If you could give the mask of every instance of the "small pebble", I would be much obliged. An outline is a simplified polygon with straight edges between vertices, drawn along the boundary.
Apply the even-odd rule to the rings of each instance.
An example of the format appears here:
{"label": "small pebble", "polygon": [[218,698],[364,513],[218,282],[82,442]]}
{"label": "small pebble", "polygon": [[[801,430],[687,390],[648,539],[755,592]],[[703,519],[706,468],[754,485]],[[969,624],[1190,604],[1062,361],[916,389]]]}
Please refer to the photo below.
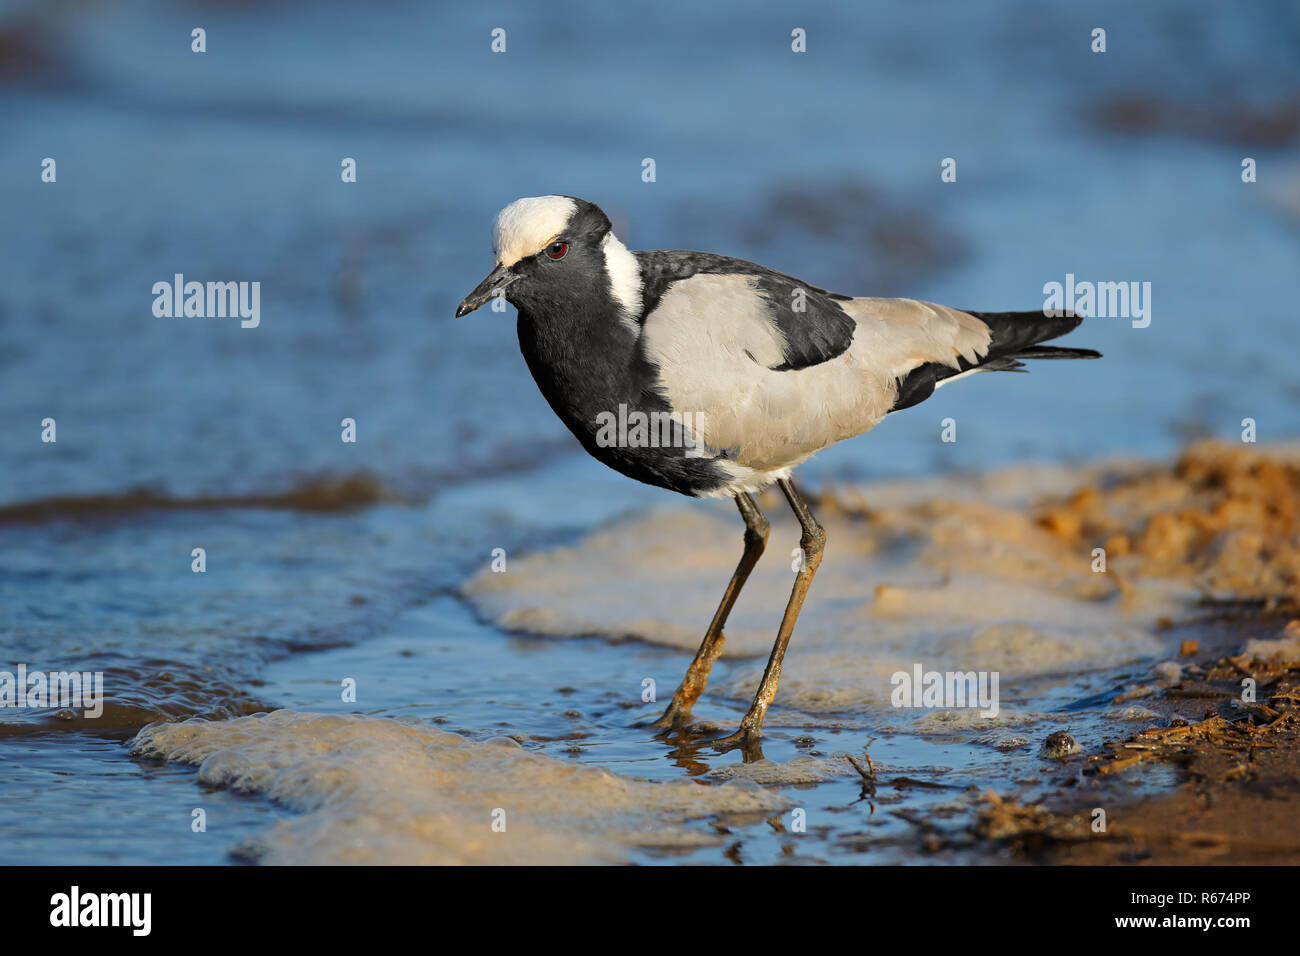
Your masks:
{"label": "small pebble", "polygon": [[1042,747],[1042,755],[1052,759],[1061,759],[1078,752],[1080,748],[1074,737],[1066,731],[1057,731],[1048,736]]}

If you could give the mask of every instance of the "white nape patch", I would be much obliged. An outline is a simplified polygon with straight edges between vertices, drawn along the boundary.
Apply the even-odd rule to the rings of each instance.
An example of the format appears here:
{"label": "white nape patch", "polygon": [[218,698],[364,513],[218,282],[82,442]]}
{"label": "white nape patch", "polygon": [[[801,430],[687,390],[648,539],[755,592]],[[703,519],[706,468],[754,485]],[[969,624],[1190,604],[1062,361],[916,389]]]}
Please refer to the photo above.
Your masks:
{"label": "white nape patch", "polygon": [[602,248],[606,271],[609,277],[613,297],[623,309],[625,320],[629,320],[633,330],[639,334],[642,303],[642,284],[639,266],[636,258],[610,230],[603,239]]}
{"label": "white nape patch", "polygon": [[497,261],[507,268],[523,258],[537,253],[562,232],[577,209],[573,200],[562,196],[550,195],[539,197],[526,197],[517,200],[500,211],[494,227],[493,244]]}

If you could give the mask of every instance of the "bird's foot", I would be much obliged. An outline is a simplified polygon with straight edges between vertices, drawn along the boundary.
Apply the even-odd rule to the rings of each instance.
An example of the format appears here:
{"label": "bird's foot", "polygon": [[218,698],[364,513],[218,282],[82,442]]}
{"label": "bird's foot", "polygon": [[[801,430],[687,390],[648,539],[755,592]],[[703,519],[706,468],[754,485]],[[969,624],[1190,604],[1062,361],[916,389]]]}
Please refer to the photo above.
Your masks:
{"label": "bird's foot", "polygon": [[692,718],[691,710],[694,702],[687,703],[675,695],[664,714],[647,726],[662,731],[678,731],[688,726]]}
{"label": "bird's foot", "polygon": [[694,750],[705,746],[722,753],[740,749],[746,762],[763,759],[760,743],[761,731],[761,721],[747,714],[736,731],[726,736],[714,736],[720,733],[720,728],[708,721],[696,721],[690,712],[694,703],[675,696],[664,713],[656,720],[645,726],[657,731],[656,737],[673,740],[679,745]]}
{"label": "bird's foot", "polygon": [[720,753],[725,753],[737,749],[741,750],[744,762],[748,763],[763,759],[763,754],[761,748],[761,724],[752,723],[746,718],[738,729],[731,734],[711,742],[711,746]]}

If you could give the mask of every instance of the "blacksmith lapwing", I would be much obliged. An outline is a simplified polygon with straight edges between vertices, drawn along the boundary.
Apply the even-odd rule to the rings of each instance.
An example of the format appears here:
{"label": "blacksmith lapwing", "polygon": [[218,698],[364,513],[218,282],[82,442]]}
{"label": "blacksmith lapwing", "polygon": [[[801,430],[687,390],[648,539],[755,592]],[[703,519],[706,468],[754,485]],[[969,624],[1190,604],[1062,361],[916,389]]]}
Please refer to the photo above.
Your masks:
{"label": "blacksmith lapwing", "polygon": [[686,675],[657,726],[666,732],[683,731],[724,644],[723,628],[742,587],[765,547],[770,526],[752,495],[776,482],[801,525],[802,559],[762,682],[738,731],[713,743],[719,748],[756,752],[764,716],[774,697],[791,632],[823,552],[825,532],[791,483],[792,470],[822,448],[872,429],[888,414],[923,402],[939,386],[978,371],[1018,371],[1025,359],[1098,358],[1097,351],[1039,345],[1073,330],[1081,320],[1068,313],[965,311],[909,299],[854,297],[833,293],[757,264],[717,254],[675,250],[631,251],[613,234],[610,220],[598,206],[579,198],[553,195],[518,199],[499,213],[494,230],[495,269],[457,307],[458,318],[500,295],[517,308],[519,345],[534,378],[553,410],[593,457],[629,477],[693,497],[733,496],[746,525],[743,554]]}

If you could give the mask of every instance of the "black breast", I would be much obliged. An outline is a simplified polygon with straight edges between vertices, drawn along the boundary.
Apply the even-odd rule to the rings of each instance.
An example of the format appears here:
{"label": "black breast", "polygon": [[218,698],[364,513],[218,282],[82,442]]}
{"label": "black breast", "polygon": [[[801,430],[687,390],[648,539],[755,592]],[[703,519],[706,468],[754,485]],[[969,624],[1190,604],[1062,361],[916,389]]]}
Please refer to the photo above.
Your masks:
{"label": "black breast", "polygon": [[581,314],[571,310],[519,309],[518,334],[521,351],[545,399],[590,455],[620,473],[643,482],[695,497],[724,485],[729,478],[710,457],[694,457],[680,427],[667,418],[672,406],[655,389],[656,372],[639,357],[635,337],[611,307],[606,314]]}

